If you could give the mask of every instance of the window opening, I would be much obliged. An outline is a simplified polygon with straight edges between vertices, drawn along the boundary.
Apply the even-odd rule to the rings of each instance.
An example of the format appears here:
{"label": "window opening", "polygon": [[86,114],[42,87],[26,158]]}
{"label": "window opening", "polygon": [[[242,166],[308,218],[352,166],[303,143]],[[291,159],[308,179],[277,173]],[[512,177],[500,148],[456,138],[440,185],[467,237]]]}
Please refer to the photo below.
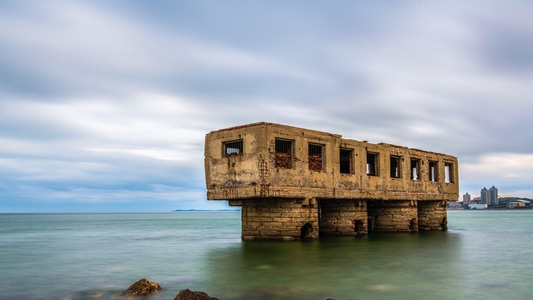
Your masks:
{"label": "window opening", "polygon": [[308,147],[308,158],[309,170],[314,171],[320,172],[323,171],[323,145],[313,144],[309,144]]}
{"label": "window opening", "polygon": [[347,174],[353,174],[353,150],[351,149],[342,149],[341,147],[339,156],[340,162],[339,160],[340,168],[340,173]]}
{"label": "window opening", "polygon": [[445,182],[448,183],[452,183],[454,182],[453,173],[453,164],[451,163],[445,163],[444,166],[444,170]]}
{"label": "window opening", "polygon": [[420,178],[420,159],[411,159],[411,179],[414,180],[419,180]]}
{"label": "window opening", "polygon": [[225,156],[229,156],[242,155],[243,151],[243,141],[241,140],[236,140],[238,141],[234,141],[226,142],[224,144],[224,154]]}
{"label": "window opening", "polygon": [[390,159],[390,177],[393,178],[400,178],[400,171],[401,157],[397,156],[392,156],[391,154]]}
{"label": "window opening", "polygon": [[367,162],[366,167],[367,175],[372,176],[378,176],[378,154],[376,153],[367,153]]}
{"label": "window opening", "polygon": [[283,168],[292,168],[293,156],[293,141],[287,140],[275,139],[275,163],[276,167]]}
{"label": "window opening", "polygon": [[437,168],[438,162],[434,161],[429,161],[429,180],[433,182],[439,181],[438,180]]}

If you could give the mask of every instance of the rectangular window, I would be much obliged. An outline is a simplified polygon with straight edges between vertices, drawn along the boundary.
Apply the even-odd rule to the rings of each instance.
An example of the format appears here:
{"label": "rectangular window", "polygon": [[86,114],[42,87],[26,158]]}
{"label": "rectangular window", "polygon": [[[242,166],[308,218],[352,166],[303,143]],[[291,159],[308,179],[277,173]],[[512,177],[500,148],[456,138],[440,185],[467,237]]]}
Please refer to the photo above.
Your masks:
{"label": "rectangular window", "polygon": [[380,175],[378,173],[379,168],[378,163],[378,153],[372,153],[368,152],[367,154],[367,158],[366,171],[368,176],[376,176]]}
{"label": "rectangular window", "polygon": [[448,183],[452,183],[454,182],[453,173],[453,164],[451,163],[445,163],[444,166],[444,172],[445,182]]}
{"label": "rectangular window", "polygon": [[414,180],[419,180],[420,178],[420,159],[412,158],[411,161],[411,179]]}
{"label": "rectangular window", "polygon": [[311,142],[308,146],[308,158],[309,170],[313,171],[322,172],[323,170],[323,145],[315,144],[311,144]]}
{"label": "rectangular window", "polygon": [[340,151],[339,155],[340,173],[345,174],[353,174],[353,150],[351,149],[345,149],[341,148]]}
{"label": "rectangular window", "polygon": [[392,156],[391,154],[390,159],[390,177],[393,178],[400,178],[401,171],[400,167],[401,163],[401,157],[397,156]]}
{"label": "rectangular window", "polygon": [[437,165],[438,167],[438,162],[434,161],[429,161],[429,180],[433,182],[439,181],[438,180],[438,170]]}
{"label": "rectangular window", "polygon": [[281,168],[287,168],[289,169],[293,167],[293,141],[289,140],[275,139],[275,163],[276,167]]}
{"label": "rectangular window", "polygon": [[224,148],[224,155],[227,156],[231,156],[242,155],[243,151],[243,141],[241,140],[237,140],[235,141],[223,142]]}

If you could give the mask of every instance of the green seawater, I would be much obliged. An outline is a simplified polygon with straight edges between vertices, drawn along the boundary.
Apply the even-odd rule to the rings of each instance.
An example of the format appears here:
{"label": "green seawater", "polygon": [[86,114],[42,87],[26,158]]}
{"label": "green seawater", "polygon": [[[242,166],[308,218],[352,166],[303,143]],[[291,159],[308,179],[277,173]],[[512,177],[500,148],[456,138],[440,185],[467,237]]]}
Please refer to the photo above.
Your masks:
{"label": "green seawater", "polygon": [[240,241],[240,212],[190,212],[151,214],[0,214],[0,299],[116,299],[116,294],[142,277],[161,283],[164,291],[151,299],[172,299],[182,289],[200,290],[222,299],[325,299],[329,297],[339,300],[344,299],[529,299],[533,297],[531,258],[533,253],[533,210],[513,210],[485,211],[448,211],[449,230],[445,232],[431,232],[388,234],[372,234],[362,237],[331,237],[310,241],[274,242]]}

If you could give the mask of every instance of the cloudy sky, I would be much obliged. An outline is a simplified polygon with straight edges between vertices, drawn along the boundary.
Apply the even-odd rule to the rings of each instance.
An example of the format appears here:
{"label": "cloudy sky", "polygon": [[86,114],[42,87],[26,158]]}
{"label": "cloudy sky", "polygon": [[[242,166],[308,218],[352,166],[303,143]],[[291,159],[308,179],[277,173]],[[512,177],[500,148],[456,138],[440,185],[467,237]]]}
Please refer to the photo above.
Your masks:
{"label": "cloudy sky", "polygon": [[346,138],[395,144],[455,155],[460,161],[460,192],[478,195],[481,188],[495,185],[502,195],[533,197],[533,1],[520,1],[199,1],[0,1],[0,212],[162,212],[177,209],[227,208],[226,201],[207,201],[203,168],[203,145],[205,134],[213,130],[260,121],[274,122],[341,134]]}

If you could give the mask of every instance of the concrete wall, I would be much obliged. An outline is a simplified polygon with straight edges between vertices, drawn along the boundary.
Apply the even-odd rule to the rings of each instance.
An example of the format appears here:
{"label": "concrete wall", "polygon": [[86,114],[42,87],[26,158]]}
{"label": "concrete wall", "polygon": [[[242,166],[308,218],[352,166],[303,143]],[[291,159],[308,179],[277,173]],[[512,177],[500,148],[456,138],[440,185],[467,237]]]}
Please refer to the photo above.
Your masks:
{"label": "concrete wall", "polygon": [[317,238],[319,234],[318,223],[318,206],[315,199],[270,199],[266,200],[258,199],[251,199],[242,202],[242,211],[241,215],[242,223],[242,239],[247,240],[295,240],[303,238]]}
{"label": "concrete wall", "polygon": [[368,201],[368,208],[369,228],[370,232],[414,232],[418,231],[418,218],[417,201]]}
{"label": "concrete wall", "polygon": [[[270,123],[256,123],[212,132],[206,135],[205,150],[205,163],[207,195],[209,200],[227,200],[253,198],[315,198],[403,200],[431,201],[438,200],[458,201],[458,163],[456,157],[438,153],[381,143],[375,144],[343,138],[339,135]],[[291,158],[291,168],[279,167],[276,162],[276,140],[292,141]],[[319,171],[310,169],[311,160],[308,152],[310,144],[323,146],[322,158],[323,168]],[[224,143],[230,141],[242,141],[243,151],[237,155],[224,155]],[[341,173],[340,149],[350,150],[351,169],[349,173]],[[367,156],[370,152],[376,155],[376,175],[367,175]],[[397,179],[391,176],[391,161],[393,157],[399,157],[399,170]],[[411,160],[419,160],[418,175],[416,179],[411,178]],[[435,163],[436,181],[430,181],[430,163]],[[445,171],[447,165],[450,169],[450,183],[445,180]]]}
{"label": "concrete wall", "polygon": [[447,201],[419,201],[418,204],[418,231],[437,230],[447,230],[447,209],[446,211]]}
{"label": "concrete wall", "polygon": [[287,199],[283,198],[266,200],[258,198],[238,202],[242,207],[242,239],[247,240],[295,240],[305,238],[316,238],[320,236],[352,236],[368,234],[370,232],[412,232],[432,230],[447,230],[447,218],[446,203],[442,201],[397,201],[329,199],[324,200],[308,199]]}
{"label": "concrete wall", "polygon": [[368,233],[368,222],[366,201],[358,200],[332,199],[329,199],[320,201],[320,228],[319,226],[320,235],[346,235],[353,236]]}

